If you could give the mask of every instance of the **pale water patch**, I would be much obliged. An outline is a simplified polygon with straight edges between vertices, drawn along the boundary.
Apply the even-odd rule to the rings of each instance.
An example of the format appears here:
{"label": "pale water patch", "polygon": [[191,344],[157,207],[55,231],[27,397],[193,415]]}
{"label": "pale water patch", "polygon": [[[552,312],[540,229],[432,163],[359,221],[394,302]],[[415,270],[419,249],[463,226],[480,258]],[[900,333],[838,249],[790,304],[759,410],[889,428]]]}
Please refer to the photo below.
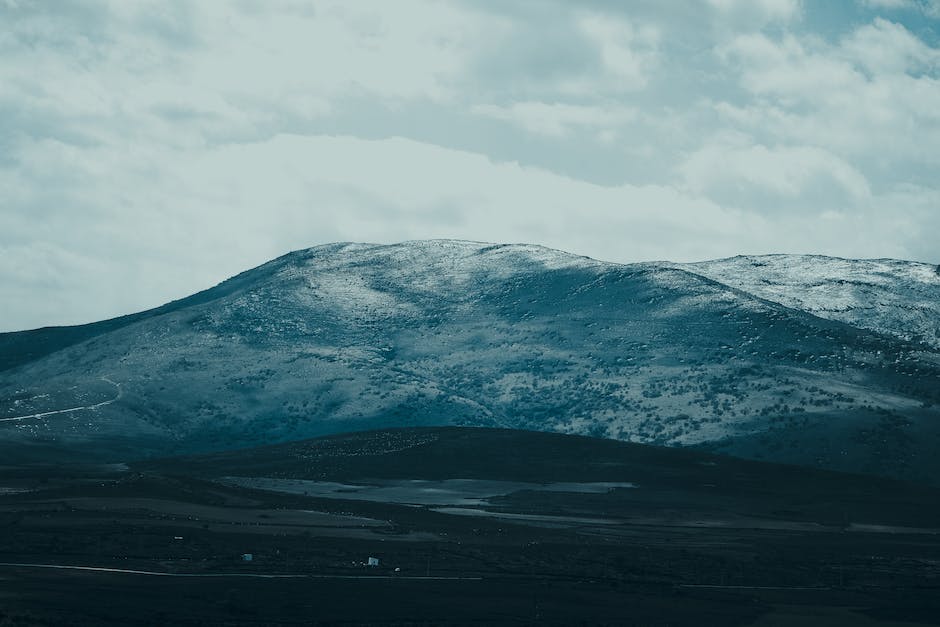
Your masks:
{"label": "pale water patch", "polygon": [[27,493],[35,490],[24,488],[8,487],[0,486],[0,496],[6,495],[10,495]]}
{"label": "pale water patch", "polygon": [[850,523],[846,530],[851,532],[874,533],[901,534],[926,534],[933,535],[940,534],[940,529],[936,528],[920,528],[896,526],[872,524],[860,523]]}
{"label": "pale water patch", "polygon": [[637,488],[635,484],[628,482],[562,482],[543,484],[536,483],[467,479],[427,480],[406,479],[398,480],[364,480],[357,484],[294,479],[284,479],[257,477],[226,477],[221,480],[226,483],[250,488],[327,498],[421,505],[486,505],[492,497],[504,496],[521,491],[531,491],[600,494],[623,488]]}
{"label": "pale water patch", "polygon": [[591,525],[620,525],[625,524],[623,520],[569,516],[564,516],[499,512],[475,508],[447,507],[437,507],[432,510],[439,513],[464,516],[494,518],[512,521],[523,521],[535,523]]}

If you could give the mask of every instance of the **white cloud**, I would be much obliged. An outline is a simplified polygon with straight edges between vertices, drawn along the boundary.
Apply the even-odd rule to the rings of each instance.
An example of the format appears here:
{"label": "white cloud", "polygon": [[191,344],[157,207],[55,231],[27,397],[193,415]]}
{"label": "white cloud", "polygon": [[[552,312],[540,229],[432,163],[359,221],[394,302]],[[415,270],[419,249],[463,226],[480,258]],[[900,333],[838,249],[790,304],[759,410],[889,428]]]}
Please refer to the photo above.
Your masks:
{"label": "white cloud", "polygon": [[[741,206],[750,198],[764,194],[798,200],[805,204],[808,189],[812,186],[823,188],[830,205],[842,206],[847,201],[868,201],[871,196],[869,184],[863,175],[843,160],[820,148],[805,146],[785,146],[769,148],[755,143],[749,137],[721,137],[692,154],[680,168],[690,189],[702,193],[723,196],[728,201]],[[804,210],[815,211],[818,207],[804,206]]]}
{"label": "white cloud", "polygon": [[617,261],[663,258],[682,260],[760,252],[812,252],[854,256],[897,256],[939,261],[931,234],[939,228],[940,86],[938,50],[914,24],[923,12],[904,14],[906,27],[881,19],[841,29],[838,39],[811,24],[813,13],[793,0],[640,0],[630,3],[549,1],[540,4],[476,1],[152,3],[103,1],[66,5],[20,2],[0,6],[0,329],[89,320],[144,308],[199,289],[293,248],[338,240],[392,241],[428,237],[534,242]]}
{"label": "white cloud", "polygon": [[873,8],[897,9],[902,8],[909,8],[915,6],[914,0],[860,0],[861,4]]}
{"label": "white cloud", "polygon": [[740,24],[747,24],[759,27],[769,22],[779,21],[786,22],[793,20],[800,16],[802,9],[802,4],[800,0],[707,0],[708,4],[720,14],[722,18]]}
{"label": "white cloud", "polygon": [[556,137],[565,137],[576,132],[588,131],[615,133],[618,127],[636,120],[638,115],[635,109],[618,105],[578,105],[563,103],[517,102],[507,106],[491,105],[474,105],[471,110],[475,114],[509,122],[519,126],[529,132]]}
{"label": "white cloud", "polygon": [[213,54],[197,55],[198,63],[189,69],[194,84],[208,84],[218,89],[250,97],[260,95],[272,99],[299,92],[332,95],[354,88],[391,98],[416,98],[445,99],[449,97],[448,80],[461,70],[466,48],[474,38],[485,35],[470,14],[456,10],[445,4],[406,0],[394,4],[376,3],[318,2],[312,15],[302,16],[261,10],[253,14],[233,14],[226,20],[208,20],[210,29],[207,34]]}
{"label": "white cloud", "polygon": [[659,32],[650,25],[638,27],[629,21],[621,19],[614,19],[609,16],[586,15],[579,22],[579,26],[593,44],[597,46],[604,69],[612,79],[614,89],[630,90],[641,89],[646,86],[650,72],[656,67],[659,41]]}
{"label": "white cloud", "polygon": [[918,11],[931,18],[940,18],[940,0],[858,0],[863,6],[874,9],[897,10]]}
{"label": "white cloud", "polygon": [[855,63],[874,75],[928,74],[935,71],[940,63],[940,50],[930,47],[900,25],[878,18],[873,23],[859,28],[842,42],[840,53],[847,61]]}
{"label": "white cloud", "polygon": [[[102,317],[107,312],[126,312],[188,294],[287,250],[337,240],[391,242],[410,239],[447,237],[497,241],[533,241],[609,260],[626,261],[669,258],[688,260],[770,251],[808,252],[823,244],[833,254],[862,257],[877,244],[880,252],[903,256],[905,245],[890,239],[919,215],[900,202],[890,217],[837,210],[824,225],[813,212],[802,215],[757,213],[723,206],[694,192],[654,185],[599,186],[515,163],[495,163],[482,155],[448,149],[399,138],[373,141],[344,137],[281,135],[266,141],[184,150],[174,148],[128,152],[107,146],[81,149],[82,158],[70,163],[77,178],[67,190],[57,192],[69,207],[94,207],[100,214],[88,225],[86,215],[63,212],[50,218],[40,245],[7,249],[23,262],[0,270],[0,300],[4,305],[3,317],[6,327],[29,326],[32,319],[76,323],[76,316]],[[79,307],[62,309],[61,300],[34,302],[22,299],[23,280],[74,296],[90,290],[96,295]],[[782,185],[800,184],[799,158],[781,179],[758,170],[758,182]],[[29,215],[4,216],[4,229],[30,230]],[[770,167],[780,166],[791,153],[765,155]],[[41,150],[51,157],[61,148],[47,143]]]}
{"label": "white cloud", "polygon": [[0,38],[0,82],[6,87],[0,95],[0,107],[13,110],[39,132],[67,133],[99,141],[102,133],[150,141],[190,143],[256,135],[332,113],[334,102],[351,94],[380,98],[389,103],[423,100],[443,102],[453,97],[454,81],[464,68],[471,50],[485,34],[485,19],[444,4],[404,0],[395,4],[320,2],[310,12],[264,10],[240,11],[235,4],[202,3],[162,4],[117,2],[64,12],[7,9],[4,37]]}
{"label": "white cloud", "polygon": [[940,142],[940,81],[935,77],[940,51],[925,44],[901,26],[877,19],[870,25],[863,26],[839,42],[830,43],[814,38],[800,39],[790,35],[777,40],[762,34],[740,36],[718,49],[722,58],[739,72],[741,86],[755,97],[744,106],[723,102],[716,107],[727,119],[752,131],[789,143],[800,142],[825,149],[882,177],[890,169],[904,172],[903,180],[922,176],[923,169],[940,165],[940,154],[935,148]]}

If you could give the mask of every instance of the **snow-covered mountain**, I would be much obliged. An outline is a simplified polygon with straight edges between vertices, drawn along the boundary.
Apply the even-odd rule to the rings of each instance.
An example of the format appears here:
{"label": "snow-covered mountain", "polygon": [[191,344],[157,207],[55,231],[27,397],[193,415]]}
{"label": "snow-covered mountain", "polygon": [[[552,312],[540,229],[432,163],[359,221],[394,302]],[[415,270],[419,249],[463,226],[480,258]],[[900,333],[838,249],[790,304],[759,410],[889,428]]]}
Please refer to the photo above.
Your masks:
{"label": "snow-covered mountain", "polygon": [[853,260],[813,255],[768,255],[764,256],[741,256],[725,259],[677,266],[760,297],[819,316],[912,341],[921,342],[936,350],[940,350],[940,267],[928,264],[887,259],[869,260]]}
{"label": "snow-covered mountain", "polygon": [[932,478],[940,467],[940,355],[929,347],[824,318],[756,296],[673,264],[614,265],[535,246],[429,241],[394,245],[334,244],[291,253],[187,299],[141,314],[86,326],[0,335],[0,456],[27,457],[49,449],[117,458],[172,452],[218,450],[368,428],[446,424],[500,426],[593,435],[670,445],[700,445],[748,456],[909,477]]}

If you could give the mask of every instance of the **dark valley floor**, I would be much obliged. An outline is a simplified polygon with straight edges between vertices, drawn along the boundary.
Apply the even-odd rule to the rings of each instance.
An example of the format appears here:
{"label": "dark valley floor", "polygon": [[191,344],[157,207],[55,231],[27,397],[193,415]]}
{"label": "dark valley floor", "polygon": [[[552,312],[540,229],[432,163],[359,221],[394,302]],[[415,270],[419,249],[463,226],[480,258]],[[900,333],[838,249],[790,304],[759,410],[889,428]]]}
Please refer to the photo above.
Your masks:
{"label": "dark valley floor", "polygon": [[199,624],[262,625],[363,624],[860,625],[940,625],[940,491],[902,482],[582,437],[487,429],[426,428],[359,433],[242,451],[112,466],[4,467],[0,501],[0,617],[2,625]]}

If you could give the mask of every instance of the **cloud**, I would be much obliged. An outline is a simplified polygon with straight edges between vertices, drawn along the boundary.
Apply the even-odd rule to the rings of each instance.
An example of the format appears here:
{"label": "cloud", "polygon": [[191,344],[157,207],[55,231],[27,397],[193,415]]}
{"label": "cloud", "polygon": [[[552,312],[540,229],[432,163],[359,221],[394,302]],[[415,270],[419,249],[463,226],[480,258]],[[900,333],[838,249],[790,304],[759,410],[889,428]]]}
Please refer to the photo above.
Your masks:
{"label": "cloud", "polygon": [[603,139],[611,136],[619,126],[635,121],[639,115],[635,109],[616,105],[609,106],[595,105],[576,105],[563,103],[517,102],[507,106],[491,105],[475,105],[471,110],[475,114],[506,121],[519,126],[531,133],[559,137],[569,136],[572,132],[596,131],[598,138]]}
{"label": "cloud", "polygon": [[[839,206],[858,201],[868,201],[872,195],[869,184],[863,175],[842,159],[820,148],[804,146],[780,146],[771,148],[755,143],[748,137],[738,136],[718,139],[692,154],[680,168],[690,189],[737,206],[746,206],[757,198],[765,208],[772,208],[782,200],[798,200],[796,208],[814,212],[818,206]],[[818,196],[815,203],[809,204],[809,192],[812,187]]]}
{"label": "cloud", "polygon": [[813,38],[801,39],[788,35],[776,40],[764,34],[741,35],[719,48],[719,56],[739,74],[739,84],[755,98],[742,106],[725,101],[715,107],[730,122],[778,141],[800,142],[828,150],[862,170],[871,170],[872,177],[890,183],[889,171],[903,172],[902,181],[931,184],[929,170],[940,164],[935,148],[940,140],[940,82],[936,75],[940,51],[925,44],[901,26],[877,18],[872,24],[862,26],[835,44]]}
{"label": "cloud", "polygon": [[734,21],[760,25],[775,21],[787,22],[796,19],[801,13],[801,0],[707,0],[708,5],[715,9],[726,19],[730,19]]}
{"label": "cloud", "polygon": [[612,0],[432,1],[161,3],[98,0],[57,5],[23,1],[0,3],[0,267],[0,330],[97,319],[154,305],[195,291],[293,248],[340,240],[387,242],[428,237],[535,242],[614,261],[666,258],[685,260],[760,252],[810,252],[854,256],[895,256],[940,261],[931,234],[940,229],[938,169],[940,165],[940,58],[925,10],[880,8],[892,21],[862,10],[833,28],[820,22],[815,5],[789,0],[638,0],[627,5]]}
{"label": "cloud", "polygon": [[657,49],[659,41],[659,33],[656,28],[649,25],[638,27],[626,20],[613,19],[609,16],[588,15],[580,19],[579,26],[593,44],[597,47],[602,65],[606,73],[613,79],[610,84],[616,90],[624,90],[628,91],[645,87],[648,80],[648,75],[655,67],[657,60]]}
{"label": "cloud", "polygon": [[940,18],[940,1],[936,0],[858,0],[863,6],[874,9],[918,11],[931,18]]}
{"label": "cloud", "polygon": [[940,65],[940,50],[930,47],[902,26],[877,17],[873,23],[859,28],[842,42],[840,52],[847,61],[853,62],[874,76],[910,74],[917,76],[929,76]]}
{"label": "cloud", "polygon": [[5,36],[0,41],[0,79],[7,87],[0,96],[0,106],[15,135],[52,136],[78,141],[104,141],[102,134],[163,142],[193,143],[259,137],[329,115],[336,101],[351,94],[397,104],[411,100],[447,101],[453,94],[453,82],[465,64],[469,47],[485,35],[482,20],[444,5],[406,0],[395,5],[317,2],[316,11],[301,12],[283,4],[279,10],[240,11],[237,6],[212,3],[92,3],[61,11],[40,5],[30,9],[4,9]]}
{"label": "cloud", "polygon": [[[66,204],[100,208],[93,228],[83,224],[85,216],[62,213],[52,219],[42,245],[7,249],[24,261],[0,271],[6,325],[25,326],[38,315],[49,321],[72,321],[85,311],[127,311],[185,295],[290,249],[339,240],[390,242],[419,238],[459,238],[512,242],[533,241],[600,258],[625,262],[667,258],[691,260],[743,253],[778,251],[809,252],[826,242],[831,253],[857,257],[872,249],[903,256],[905,248],[890,236],[907,228],[916,217],[902,204],[895,205],[893,216],[860,216],[857,212],[835,211],[824,222],[812,211],[802,216],[759,213],[723,206],[696,193],[658,185],[599,186],[515,163],[495,163],[484,156],[403,139],[365,140],[349,137],[280,135],[257,142],[207,147],[197,151],[158,150],[129,153],[108,146],[88,149],[75,174],[84,183],[71,186]],[[75,297],[92,287],[96,297],[63,312],[60,300],[37,303],[23,298],[23,279],[35,289],[51,289]],[[30,229],[26,215],[5,221],[3,227],[21,231]],[[155,162],[164,165],[146,178],[139,173]],[[790,155],[770,154],[771,166]],[[103,172],[118,184],[101,185]],[[109,268],[109,259],[122,259],[120,267]],[[800,171],[788,175],[799,183]],[[47,144],[48,155],[60,148]]]}
{"label": "cloud", "polygon": [[894,9],[909,8],[917,5],[911,0],[860,0],[861,4],[868,7],[886,9]]}

